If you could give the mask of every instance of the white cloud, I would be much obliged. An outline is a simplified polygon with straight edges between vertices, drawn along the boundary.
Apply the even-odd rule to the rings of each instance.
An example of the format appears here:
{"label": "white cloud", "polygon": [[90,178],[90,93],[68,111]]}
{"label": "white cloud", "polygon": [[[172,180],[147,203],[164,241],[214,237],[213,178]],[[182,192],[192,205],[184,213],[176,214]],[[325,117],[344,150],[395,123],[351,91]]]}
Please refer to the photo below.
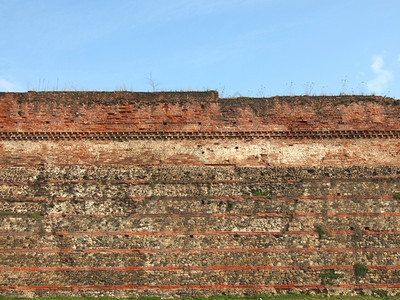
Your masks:
{"label": "white cloud", "polygon": [[2,78],[0,78],[0,91],[3,92],[14,92],[20,90],[19,86],[16,84],[12,82]]}
{"label": "white cloud", "polygon": [[376,93],[380,93],[385,90],[386,86],[389,81],[393,80],[393,74],[391,71],[383,69],[384,61],[382,56],[377,55],[373,57],[373,62],[371,66],[372,69],[376,77],[368,82],[367,85],[369,92]]}

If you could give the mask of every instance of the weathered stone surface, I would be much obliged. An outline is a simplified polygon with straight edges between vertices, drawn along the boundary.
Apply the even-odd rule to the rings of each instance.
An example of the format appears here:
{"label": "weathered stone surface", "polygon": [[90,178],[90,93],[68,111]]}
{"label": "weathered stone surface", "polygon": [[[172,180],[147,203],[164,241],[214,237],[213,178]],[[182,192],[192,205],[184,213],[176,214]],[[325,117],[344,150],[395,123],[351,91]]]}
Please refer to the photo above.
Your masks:
{"label": "weathered stone surface", "polygon": [[[400,199],[396,193],[400,191],[400,104],[394,99],[369,96],[311,97],[277,97],[266,99],[219,99],[216,91],[192,93],[108,93],[96,92],[0,93],[0,295],[13,296],[155,296],[168,297],[224,294],[288,293],[371,294],[373,290],[384,289],[392,296],[400,292]],[[367,267],[367,274],[357,274],[355,264]]]}

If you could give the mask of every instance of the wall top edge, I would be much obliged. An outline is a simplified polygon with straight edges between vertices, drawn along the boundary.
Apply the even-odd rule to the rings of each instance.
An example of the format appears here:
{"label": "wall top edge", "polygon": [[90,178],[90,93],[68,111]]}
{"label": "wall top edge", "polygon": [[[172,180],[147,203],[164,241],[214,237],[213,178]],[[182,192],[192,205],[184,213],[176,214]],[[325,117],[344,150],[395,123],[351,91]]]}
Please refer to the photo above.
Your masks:
{"label": "wall top edge", "polygon": [[218,91],[201,91],[179,92],[140,92],[118,91],[41,91],[39,92],[33,91],[32,91],[18,93],[12,92],[0,92],[0,99],[6,99],[20,103],[27,103],[32,102],[36,103],[45,102],[90,104],[88,103],[99,104],[112,104],[137,102],[142,103],[157,103],[161,102],[174,103],[176,102],[183,103],[195,101],[204,102],[214,102],[218,100]]}
{"label": "wall top edge", "polygon": [[220,98],[218,92],[214,90],[209,91],[171,91],[149,92],[115,91],[39,91],[17,92],[0,92],[0,101],[3,99],[13,100],[20,103],[33,102],[59,102],[100,103],[111,104],[125,102],[148,102],[152,103],[165,102],[171,103],[200,102],[218,102],[222,104],[256,103],[265,102],[273,103],[276,102],[287,102],[295,104],[319,104],[328,103],[336,105],[345,104],[350,104],[356,102],[369,102],[389,104],[400,104],[399,100],[389,97],[370,95],[309,95],[285,96],[261,97],[250,97]]}

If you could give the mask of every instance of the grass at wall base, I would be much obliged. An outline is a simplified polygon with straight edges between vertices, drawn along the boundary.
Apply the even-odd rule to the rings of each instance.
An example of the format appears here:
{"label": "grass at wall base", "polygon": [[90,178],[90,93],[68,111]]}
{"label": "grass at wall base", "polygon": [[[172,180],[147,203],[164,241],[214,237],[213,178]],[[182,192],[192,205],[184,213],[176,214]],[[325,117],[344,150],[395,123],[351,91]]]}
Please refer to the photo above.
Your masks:
{"label": "grass at wall base", "polygon": [[[343,296],[314,295],[300,294],[265,295],[240,296],[228,295],[223,295],[207,297],[197,297],[193,298],[189,297],[175,298],[181,300],[264,300],[268,299],[275,300],[286,300],[295,299],[302,300],[306,299],[317,300],[321,299],[344,300],[361,300],[384,299],[400,299],[400,295],[391,297],[386,295],[388,293],[376,293],[373,291],[372,295]],[[44,297],[39,299],[52,300],[111,300],[120,299],[143,300],[162,300],[162,298],[156,297],[142,297],[134,298],[136,297],[123,298],[101,297]],[[32,298],[6,297],[0,295],[0,300],[32,300]]]}

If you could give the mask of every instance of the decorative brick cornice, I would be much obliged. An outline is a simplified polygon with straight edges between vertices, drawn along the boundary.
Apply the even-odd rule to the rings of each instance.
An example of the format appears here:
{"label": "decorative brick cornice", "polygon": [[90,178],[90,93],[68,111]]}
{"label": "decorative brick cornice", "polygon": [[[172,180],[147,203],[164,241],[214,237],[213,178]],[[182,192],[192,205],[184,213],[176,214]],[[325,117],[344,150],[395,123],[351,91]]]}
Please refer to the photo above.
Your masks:
{"label": "decorative brick cornice", "polygon": [[117,141],[134,140],[177,140],[222,139],[335,139],[376,138],[400,138],[400,131],[394,131],[350,130],[344,130],[326,131],[322,130],[320,131],[232,131],[184,132],[175,131],[159,132],[152,132],[148,131],[144,132],[0,132],[0,140],[113,140]]}

